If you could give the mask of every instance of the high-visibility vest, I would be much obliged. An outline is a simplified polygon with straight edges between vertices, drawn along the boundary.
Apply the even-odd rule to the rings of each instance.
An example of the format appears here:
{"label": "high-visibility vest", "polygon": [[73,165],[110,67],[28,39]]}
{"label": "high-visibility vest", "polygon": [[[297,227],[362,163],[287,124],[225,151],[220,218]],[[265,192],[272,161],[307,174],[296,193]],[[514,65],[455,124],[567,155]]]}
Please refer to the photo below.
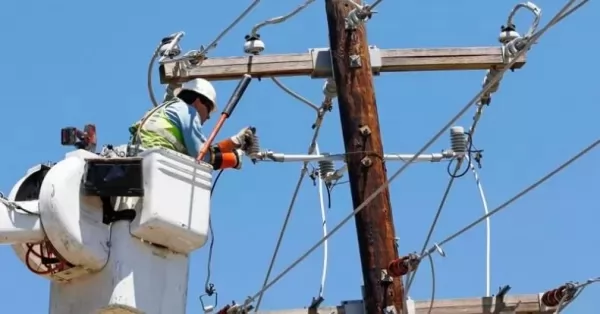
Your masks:
{"label": "high-visibility vest", "polygon": [[[188,155],[188,151],[185,146],[182,133],[168,118],[166,114],[166,108],[170,105],[182,100],[176,98],[169,101],[147,119],[140,132],[139,145],[147,149],[152,148],[159,147],[173,150],[183,154]],[[147,115],[132,125],[129,130],[134,140],[141,123]]]}

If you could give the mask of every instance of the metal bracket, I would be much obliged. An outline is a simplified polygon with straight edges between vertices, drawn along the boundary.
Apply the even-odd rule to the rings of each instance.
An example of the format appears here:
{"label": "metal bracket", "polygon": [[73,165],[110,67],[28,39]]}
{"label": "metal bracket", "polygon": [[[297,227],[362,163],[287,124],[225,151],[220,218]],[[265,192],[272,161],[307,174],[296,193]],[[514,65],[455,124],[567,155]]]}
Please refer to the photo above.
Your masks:
{"label": "metal bracket", "polygon": [[367,168],[372,166],[373,162],[372,162],[371,158],[367,157],[363,157],[365,158],[361,159],[361,163],[363,167]]}
{"label": "metal bracket", "polygon": [[393,278],[389,275],[387,270],[386,269],[382,269],[381,272],[381,276],[380,280],[382,284],[388,284],[393,283]]}
{"label": "metal bracket", "polygon": [[[331,50],[328,48],[310,48],[309,52],[311,56],[312,65],[312,69],[311,78],[316,78],[333,77],[332,65]],[[369,50],[370,62],[373,74],[374,75],[379,75],[381,70],[382,64],[382,57],[381,50],[377,47],[373,45],[369,45]]]}
{"label": "metal bracket", "polygon": [[350,67],[353,68],[360,68],[362,65],[362,61],[360,55],[352,54],[354,55],[350,55]]}
{"label": "metal bracket", "polygon": [[359,127],[359,131],[361,134],[361,135],[366,137],[367,136],[371,135],[371,129],[366,125],[364,125]]}

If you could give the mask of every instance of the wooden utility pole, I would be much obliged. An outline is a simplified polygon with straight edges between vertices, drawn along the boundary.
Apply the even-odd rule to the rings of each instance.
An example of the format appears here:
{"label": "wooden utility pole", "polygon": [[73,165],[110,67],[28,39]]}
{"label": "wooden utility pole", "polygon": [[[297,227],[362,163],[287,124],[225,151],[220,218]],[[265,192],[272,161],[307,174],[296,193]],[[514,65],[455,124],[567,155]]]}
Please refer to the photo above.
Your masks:
{"label": "wooden utility pole", "polygon": [[[374,92],[369,48],[367,43],[365,26],[362,25],[352,30],[346,29],[345,20],[352,8],[345,1],[333,0],[325,0],[333,74],[337,88],[340,118],[347,157],[348,172],[353,204],[355,208],[359,206],[381,186],[387,181],[386,169],[383,159],[383,151],[376,100]],[[388,276],[386,270],[389,262],[398,257],[389,191],[387,187],[383,192],[378,194],[355,218],[364,285],[363,296],[366,313],[402,313],[404,294],[402,280],[398,279],[394,280]]]}

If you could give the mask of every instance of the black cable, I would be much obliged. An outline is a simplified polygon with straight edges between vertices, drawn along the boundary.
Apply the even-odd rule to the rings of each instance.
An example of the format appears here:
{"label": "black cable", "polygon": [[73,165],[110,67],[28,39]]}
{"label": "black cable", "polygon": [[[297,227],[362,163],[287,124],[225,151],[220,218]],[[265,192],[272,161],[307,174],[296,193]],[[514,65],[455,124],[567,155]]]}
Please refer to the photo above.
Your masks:
{"label": "black cable", "polygon": [[[470,164],[466,164],[465,170],[458,174],[456,174],[455,170],[453,173],[452,168],[452,164],[453,166],[454,162],[458,160],[457,157],[453,157],[448,164],[446,169],[449,176],[453,178],[459,178],[465,176],[468,172],[470,168]],[[466,133],[467,135],[468,146],[467,151],[467,157],[468,155],[470,159],[471,158],[472,154],[480,152],[482,152],[474,148],[474,144],[472,139],[471,133]]]}
{"label": "black cable", "polygon": [[[210,216],[209,219],[209,226],[210,240],[208,257],[207,268],[207,275],[205,283],[205,291],[208,296],[212,296],[215,292],[214,284],[210,283],[211,275],[211,268],[212,258],[214,246],[214,233]],[[225,169],[221,169],[216,176],[211,188],[210,194],[212,199],[213,192],[216,186],[220,177],[224,170]]]}
{"label": "black cable", "polygon": [[220,177],[223,172],[224,169],[221,169],[217,175],[211,188],[210,194],[211,192],[211,198],[217,183]]}
{"label": "black cable", "polygon": [[333,188],[334,187],[329,184],[327,184],[326,187],[327,196],[328,200],[328,209],[332,208],[331,207],[331,201],[332,203],[331,197],[331,193]]}

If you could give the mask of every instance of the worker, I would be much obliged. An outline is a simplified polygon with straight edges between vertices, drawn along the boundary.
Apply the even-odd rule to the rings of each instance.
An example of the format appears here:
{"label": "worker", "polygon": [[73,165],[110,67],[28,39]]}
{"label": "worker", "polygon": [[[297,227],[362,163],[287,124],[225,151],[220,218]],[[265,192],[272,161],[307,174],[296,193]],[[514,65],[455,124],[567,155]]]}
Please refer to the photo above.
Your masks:
{"label": "worker", "polygon": [[[217,109],[216,98],[216,91],[211,83],[203,79],[195,79],[178,86],[169,85],[162,108],[158,109],[144,124],[140,132],[140,138],[138,142],[142,148],[160,147],[170,149],[189,156],[195,159],[206,140],[201,128],[204,124]],[[248,147],[251,143],[253,133],[251,127],[246,127],[233,136],[220,142],[209,149],[204,160],[212,165],[214,170],[230,168],[240,169],[242,165],[242,159]],[[128,128],[134,140],[138,129],[143,119]]]}

